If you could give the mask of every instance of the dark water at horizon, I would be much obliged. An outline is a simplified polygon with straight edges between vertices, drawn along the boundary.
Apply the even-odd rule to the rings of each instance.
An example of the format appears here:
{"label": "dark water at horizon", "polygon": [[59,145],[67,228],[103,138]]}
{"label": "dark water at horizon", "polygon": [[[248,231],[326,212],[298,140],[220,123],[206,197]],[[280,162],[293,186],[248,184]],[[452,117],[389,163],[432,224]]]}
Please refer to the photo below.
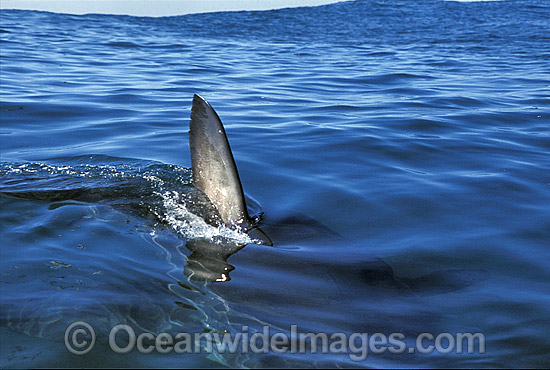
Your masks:
{"label": "dark water at horizon", "polygon": [[[477,2],[387,0],[346,2],[319,7],[253,12],[228,12],[157,18],[104,15],[77,16],[42,12],[7,10],[0,12],[1,143],[0,362],[2,367],[322,367],[548,367],[550,295],[550,36],[550,4],[541,0]],[[243,237],[192,218],[177,198],[191,179],[187,128],[194,93],[204,96],[219,114],[225,126],[252,211],[262,211],[275,247],[254,245],[208,252],[229,258],[217,266],[228,270],[225,283],[189,280],[188,273],[202,257],[200,247],[188,242],[195,237]],[[358,362],[345,353],[195,354],[114,354],[108,347],[109,329],[124,322],[139,332],[237,333],[247,326],[249,333],[261,332],[266,324],[272,332],[288,335],[293,324],[303,333],[404,333],[408,347],[420,333],[484,333],[486,353],[372,353]],[[95,348],[83,357],[71,354],[62,342],[66,326],[78,320],[90,323],[98,334]]]}

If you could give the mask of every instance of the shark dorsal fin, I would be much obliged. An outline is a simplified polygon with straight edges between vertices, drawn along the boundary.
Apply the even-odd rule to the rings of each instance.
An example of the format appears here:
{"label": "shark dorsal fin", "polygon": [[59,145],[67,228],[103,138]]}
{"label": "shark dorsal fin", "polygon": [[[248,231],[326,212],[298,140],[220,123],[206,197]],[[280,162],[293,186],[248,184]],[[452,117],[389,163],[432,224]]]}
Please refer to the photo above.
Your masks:
{"label": "shark dorsal fin", "polygon": [[194,185],[206,194],[217,209],[223,222],[228,225],[240,225],[249,220],[244,194],[236,166],[222,122],[214,110],[207,101],[198,95],[194,95],[191,116],[189,136],[193,178]]}

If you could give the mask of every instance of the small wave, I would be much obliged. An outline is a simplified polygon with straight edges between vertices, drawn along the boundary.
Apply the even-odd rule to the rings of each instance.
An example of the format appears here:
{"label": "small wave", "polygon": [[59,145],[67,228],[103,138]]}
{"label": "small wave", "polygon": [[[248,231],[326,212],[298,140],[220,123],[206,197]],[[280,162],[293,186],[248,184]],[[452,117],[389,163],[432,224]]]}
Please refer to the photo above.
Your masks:
{"label": "small wave", "polygon": [[102,45],[112,47],[131,48],[137,48],[142,46],[131,42],[108,42],[110,43],[105,43]]}

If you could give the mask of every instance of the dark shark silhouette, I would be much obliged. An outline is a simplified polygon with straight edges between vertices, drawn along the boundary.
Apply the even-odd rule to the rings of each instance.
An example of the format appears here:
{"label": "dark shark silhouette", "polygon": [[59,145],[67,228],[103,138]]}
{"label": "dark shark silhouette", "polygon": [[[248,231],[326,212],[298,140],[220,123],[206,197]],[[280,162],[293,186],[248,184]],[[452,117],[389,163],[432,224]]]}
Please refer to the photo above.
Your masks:
{"label": "dark shark silhouette", "polygon": [[[198,95],[194,95],[189,130],[189,142],[192,166],[192,184],[174,184],[179,194],[177,202],[212,226],[225,226],[248,234],[251,243],[270,246],[311,240],[340,243],[345,239],[326,226],[305,215],[286,215],[281,218],[266,217],[253,206],[247,203],[234,158],[221,120],[209,103]],[[163,221],[159,216],[165,212],[151,188],[143,185],[139,178],[115,185],[105,184],[101,186],[71,187],[60,190],[21,190],[8,179],[0,193],[5,196],[54,202],[49,207],[64,206],[63,201],[107,202],[116,207],[123,208],[145,217]],[[186,239],[186,248],[192,253],[186,258],[185,273],[191,280],[206,281],[230,281],[229,273],[235,268],[226,260],[244,247],[246,243],[195,237]],[[412,290],[421,289],[422,285],[443,285],[442,290],[450,290],[473,283],[479,276],[473,271],[463,271],[464,279],[457,279],[457,274],[448,274],[456,284],[435,275],[415,281],[397,278],[389,265],[379,259],[374,259],[368,263],[351,267],[345,264],[341,266],[334,265],[329,269],[338,270],[338,275],[345,275],[352,271],[354,276],[364,276],[370,285],[385,282],[392,282]],[[446,281],[444,284],[430,283]]]}

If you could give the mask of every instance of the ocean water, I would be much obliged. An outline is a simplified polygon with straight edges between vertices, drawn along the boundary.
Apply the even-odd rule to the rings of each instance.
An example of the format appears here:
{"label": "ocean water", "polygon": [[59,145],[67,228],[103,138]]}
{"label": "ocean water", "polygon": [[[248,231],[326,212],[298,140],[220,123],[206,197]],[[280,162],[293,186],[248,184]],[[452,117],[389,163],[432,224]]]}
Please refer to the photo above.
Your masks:
{"label": "ocean water", "polygon": [[[550,22],[550,4],[544,0],[469,2],[433,0],[364,0],[321,6],[257,12],[229,12],[157,18],[101,15],[76,16],[41,12],[5,10],[0,12],[1,135],[0,364],[4,367],[276,367],[550,367]],[[244,235],[227,228],[212,228],[180,202],[191,180],[188,131],[191,102],[195,92],[209,101],[224,123],[252,213],[264,215],[260,225],[274,241],[274,247],[254,244]],[[208,352],[207,340],[196,346],[198,353],[179,353],[169,345],[167,355],[145,343],[154,353],[115,353],[108,337],[116,324],[126,324],[137,333],[240,334],[243,339],[268,332],[292,339],[293,331],[330,335],[332,347],[326,352],[309,344],[302,353],[290,349],[258,351]],[[65,347],[66,327],[79,320],[92,326],[96,340],[88,354],[75,355]],[[480,333],[484,339],[483,351],[479,339],[472,354],[452,345],[459,333]],[[400,332],[404,349],[394,343],[370,346],[374,334],[387,338]],[[440,346],[424,354],[415,347],[419,334],[430,333],[419,344]],[[91,342],[91,336],[76,333],[77,343]],[[122,347],[130,343],[123,334],[115,342]],[[350,340],[335,345],[336,332]]]}

